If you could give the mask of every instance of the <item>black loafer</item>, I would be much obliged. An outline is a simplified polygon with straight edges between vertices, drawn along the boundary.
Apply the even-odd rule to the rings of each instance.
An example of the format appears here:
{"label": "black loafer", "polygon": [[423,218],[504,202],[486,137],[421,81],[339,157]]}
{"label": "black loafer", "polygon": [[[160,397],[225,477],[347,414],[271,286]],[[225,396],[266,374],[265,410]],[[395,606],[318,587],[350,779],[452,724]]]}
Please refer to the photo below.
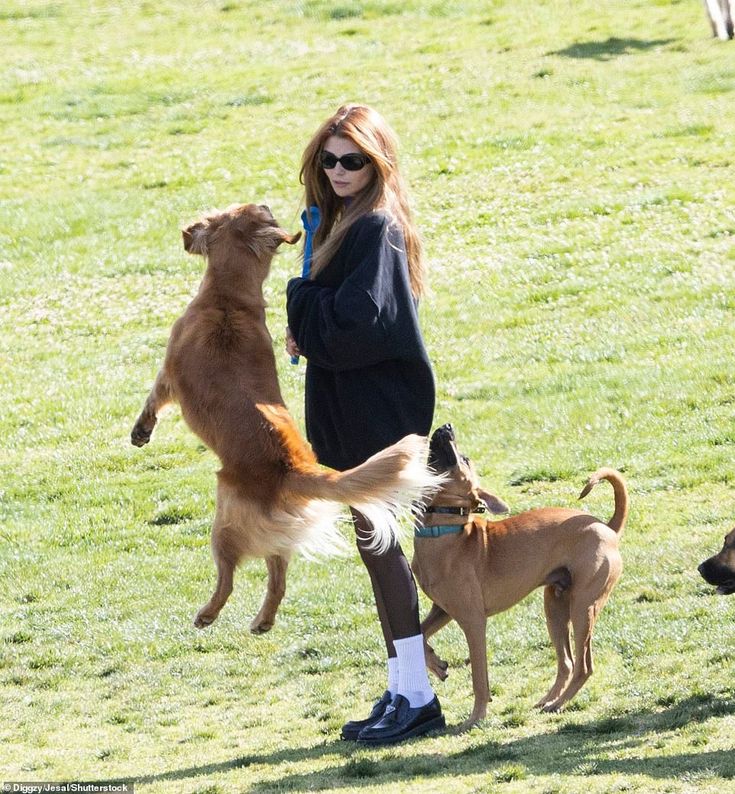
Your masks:
{"label": "black loafer", "polygon": [[411,708],[408,700],[400,695],[396,695],[392,702],[386,707],[384,715],[376,722],[364,728],[359,734],[357,740],[359,744],[372,746],[397,743],[406,739],[422,735],[430,731],[445,727],[445,721],[439,702],[436,697],[429,703],[421,707]]}
{"label": "black loafer", "polygon": [[355,741],[362,730],[380,719],[384,714],[392,699],[390,692],[386,690],[378,701],[374,705],[370,714],[366,719],[349,721],[341,728],[341,740]]}

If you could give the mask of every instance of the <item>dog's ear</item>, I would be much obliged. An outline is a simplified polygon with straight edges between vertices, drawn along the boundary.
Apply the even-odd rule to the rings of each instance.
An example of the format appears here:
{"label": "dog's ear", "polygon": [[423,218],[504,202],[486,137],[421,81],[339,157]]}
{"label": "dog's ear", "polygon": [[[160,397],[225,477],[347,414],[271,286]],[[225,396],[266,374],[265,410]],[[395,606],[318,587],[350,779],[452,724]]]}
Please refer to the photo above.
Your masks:
{"label": "dog's ear", "polygon": [[302,233],[290,234],[280,227],[273,225],[262,226],[254,229],[252,223],[241,223],[235,225],[235,233],[248,248],[259,258],[266,255],[272,256],[276,248],[283,242],[293,245],[300,239]]}
{"label": "dog's ear", "polygon": [[301,233],[300,231],[294,234],[290,234],[280,227],[275,226],[271,227],[267,227],[262,233],[270,237],[276,247],[285,242],[290,245],[295,244],[301,237]]}
{"label": "dog's ear", "polygon": [[289,234],[284,230],[279,228],[278,230],[281,235],[281,242],[284,242],[290,245],[295,245],[300,239],[303,234],[299,231],[294,234]]}
{"label": "dog's ear", "polygon": [[478,488],[476,494],[484,502],[489,512],[495,514],[501,514],[509,512],[509,508],[501,499],[481,488]]}
{"label": "dog's ear", "polygon": [[183,241],[185,250],[191,254],[207,256],[207,224],[200,221],[193,224],[182,230]]}

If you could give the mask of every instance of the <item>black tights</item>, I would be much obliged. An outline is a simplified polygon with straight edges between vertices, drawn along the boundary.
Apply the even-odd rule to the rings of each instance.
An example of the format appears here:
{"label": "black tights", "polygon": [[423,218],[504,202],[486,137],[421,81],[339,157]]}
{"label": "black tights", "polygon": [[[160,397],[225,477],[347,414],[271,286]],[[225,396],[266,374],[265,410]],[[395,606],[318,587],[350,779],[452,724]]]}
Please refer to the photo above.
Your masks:
{"label": "black tights", "polygon": [[356,530],[358,550],[370,576],[380,623],[389,657],[396,657],[393,640],[419,635],[420,630],[417,589],[409,564],[400,546],[396,544],[383,554],[377,554],[366,549],[372,535],[372,527],[363,515],[353,510],[352,513]]}

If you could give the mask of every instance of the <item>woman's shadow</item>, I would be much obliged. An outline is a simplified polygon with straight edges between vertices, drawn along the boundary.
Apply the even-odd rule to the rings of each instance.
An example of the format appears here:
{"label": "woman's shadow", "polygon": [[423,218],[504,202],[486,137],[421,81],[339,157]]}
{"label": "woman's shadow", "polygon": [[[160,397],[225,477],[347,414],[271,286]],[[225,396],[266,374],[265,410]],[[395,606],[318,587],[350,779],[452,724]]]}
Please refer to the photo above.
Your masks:
{"label": "woman's shadow", "polygon": [[[663,743],[658,754],[651,748],[650,737],[735,713],[735,700],[719,700],[713,695],[695,695],[660,710],[647,710],[586,723],[566,722],[555,732],[526,737],[506,743],[489,741],[454,752],[421,752],[428,740],[419,740],[415,745],[418,752],[410,757],[386,756],[374,761],[366,751],[353,743],[334,741],[304,749],[290,748],[267,754],[246,755],[226,761],[153,774],[101,782],[148,784],[165,781],[195,780],[251,766],[290,764],[329,758],[337,763],[314,772],[279,777],[279,790],[302,791],[326,790],[349,786],[374,785],[385,775],[393,782],[408,781],[420,775],[438,778],[485,773],[512,762],[522,766],[526,773],[535,775],[566,774],[589,775],[622,774],[677,778],[699,772],[726,779],[735,778],[735,752],[723,750],[667,754]],[[611,748],[628,750],[628,758],[608,759]],[[272,781],[254,784],[249,790],[264,791],[272,789]],[[645,745],[647,749],[639,755],[629,752]]]}

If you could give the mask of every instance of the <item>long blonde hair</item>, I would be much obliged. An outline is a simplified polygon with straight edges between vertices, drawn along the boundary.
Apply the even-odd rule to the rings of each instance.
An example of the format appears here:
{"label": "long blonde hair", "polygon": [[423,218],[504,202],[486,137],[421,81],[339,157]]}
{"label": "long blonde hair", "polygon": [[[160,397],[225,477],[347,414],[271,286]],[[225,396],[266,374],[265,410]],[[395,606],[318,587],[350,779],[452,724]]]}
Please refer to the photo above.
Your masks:
{"label": "long blonde hair", "polygon": [[[340,107],[336,114],[323,123],[305,149],[299,179],[305,187],[306,206],[319,206],[321,221],[313,241],[312,274],[316,274],[331,261],[344,239],[350,227],[359,217],[375,210],[387,210],[402,231],[404,236],[411,289],[417,299],[425,290],[425,270],[421,240],[413,223],[406,190],[397,162],[398,141],[395,134],[381,115],[371,108],[362,105],[351,104]],[[350,140],[370,159],[374,172],[373,180],[347,204],[334,191],[320,163],[320,154],[327,139],[333,135]]]}

